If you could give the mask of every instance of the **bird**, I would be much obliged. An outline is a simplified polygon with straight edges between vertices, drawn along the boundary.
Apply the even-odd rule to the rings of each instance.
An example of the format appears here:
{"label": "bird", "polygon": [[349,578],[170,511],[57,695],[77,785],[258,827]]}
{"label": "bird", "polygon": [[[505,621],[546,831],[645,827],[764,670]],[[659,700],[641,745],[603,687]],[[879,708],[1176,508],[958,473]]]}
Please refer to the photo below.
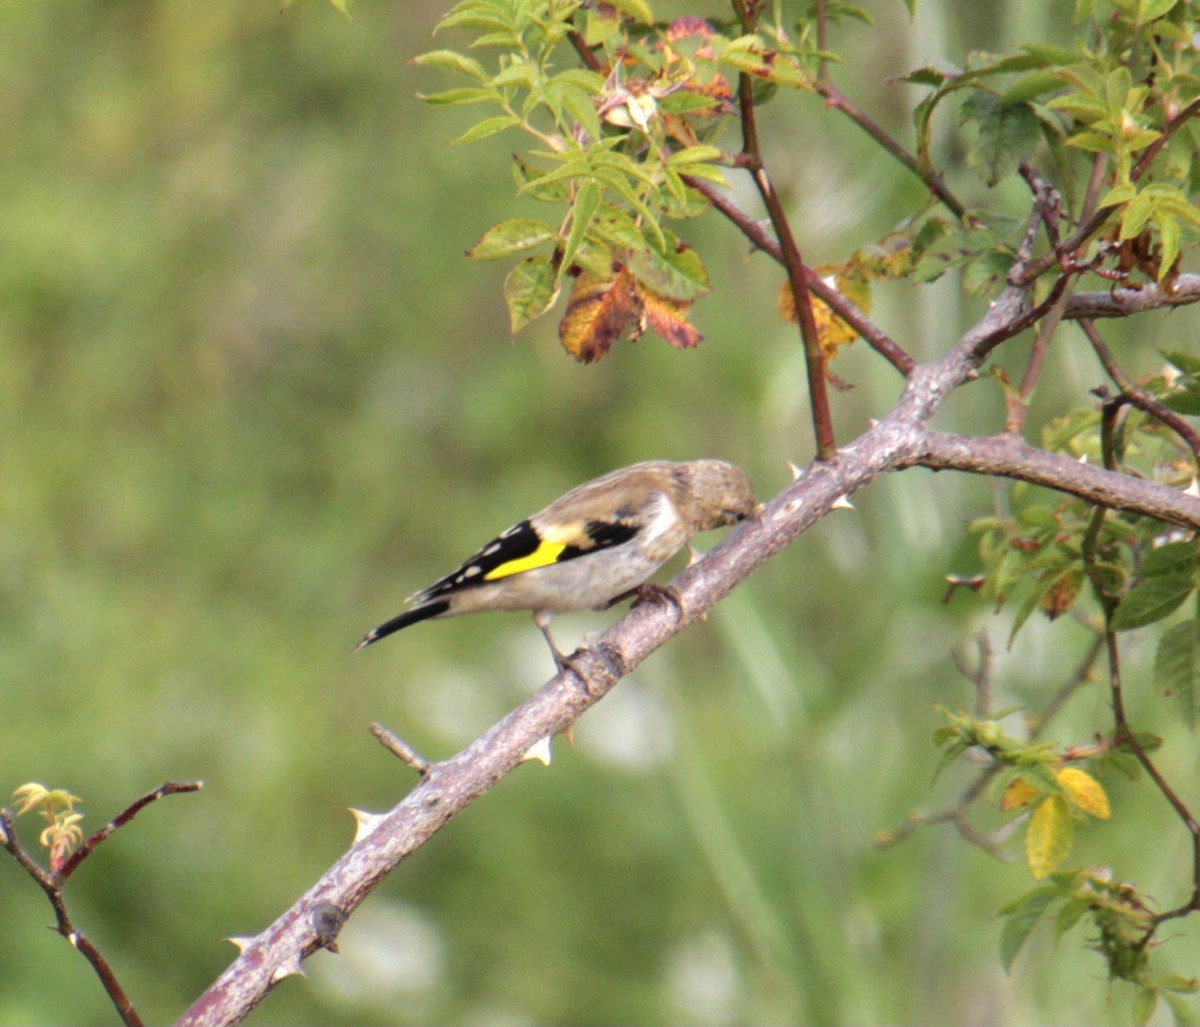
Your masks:
{"label": "bird", "polygon": [[419,622],[493,610],[529,611],[550,647],[559,672],[568,665],[548,629],[551,614],[593,609],[600,610],[641,592],[648,578],[699,533],[745,520],[759,510],[750,481],[739,467],[721,460],[701,459],[682,462],[651,460],[627,466],[577,486],[539,512],[507,529],[450,573],[408,598],[409,609],[368,632],[356,646],[356,652],[395,632]]}

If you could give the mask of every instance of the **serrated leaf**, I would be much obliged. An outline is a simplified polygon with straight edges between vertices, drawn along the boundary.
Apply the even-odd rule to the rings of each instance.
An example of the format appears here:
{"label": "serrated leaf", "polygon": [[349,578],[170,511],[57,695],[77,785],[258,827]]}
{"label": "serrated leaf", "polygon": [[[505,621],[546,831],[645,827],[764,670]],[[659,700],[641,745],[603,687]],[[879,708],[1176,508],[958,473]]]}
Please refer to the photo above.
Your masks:
{"label": "serrated leaf", "polygon": [[1154,665],[1154,678],[1156,687],[1169,697],[1184,723],[1194,732],[1197,725],[1197,686],[1200,681],[1200,631],[1193,617],[1172,627],[1163,634],[1159,642]]}
{"label": "serrated leaf", "polygon": [[1189,575],[1195,573],[1197,560],[1197,544],[1193,542],[1171,542],[1152,549],[1141,562],[1139,573],[1144,578],[1157,576],[1178,574]]}
{"label": "serrated leaf", "polygon": [[510,316],[511,331],[514,335],[530,322],[543,314],[554,304],[558,294],[554,270],[548,259],[540,257],[530,257],[518,264],[507,276],[504,287],[504,293]]}
{"label": "serrated leaf", "polygon": [[637,324],[638,304],[633,291],[628,271],[623,269],[612,278],[602,279],[586,272],[577,277],[571,292],[566,313],[560,322],[559,329],[560,343],[579,362],[590,363],[602,358],[625,331]]}
{"label": "serrated leaf", "polygon": [[969,261],[964,268],[963,277],[963,289],[969,295],[979,297],[985,296],[998,290],[1003,283],[1015,258],[1008,251],[990,250]]}
{"label": "serrated leaf", "polygon": [[418,98],[434,106],[460,106],[497,100],[497,94],[492,90],[486,88],[472,87],[463,87],[432,94],[418,94]]}
{"label": "serrated leaf", "polygon": [[1161,250],[1157,275],[1157,281],[1161,282],[1171,271],[1179,255],[1182,230],[1179,221],[1172,217],[1159,214],[1155,216],[1153,220],[1159,231]]}
{"label": "serrated leaf", "polygon": [[655,245],[644,246],[629,254],[628,265],[631,272],[637,279],[659,295],[675,301],[693,301],[711,292],[711,281],[699,253],[680,241],[673,233],[663,230],[663,245],[661,249]]}
{"label": "serrated leaf", "polygon": [[571,208],[571,227],[564,248],[560,267],[566,269],[570,267],[600,205],[601,195],[600,189],[594,181],[586,180],[579,187]]}
{"label": "serrated leaf", "polygon": [[414,65],[425,67],[433,67],[456,72],[467,76],[481,82],[487,80],[487,73],[481,63],[472,58],[451,50],[435,50],[415,56],[411,61]]}
{"label": "serrated leaf", "polygon": [[489,137],[516,125],[520,124],[520,120],[513,115],[501,115],[483,119],[470,128],[460,136],[452,141],[450,145],[463,145]]}
{"label": "serrated leaf", "polygon": [[702,334],[686,320],[692,304],[688,302],[669,299],[654,292],[639,283],[635,283],[635,290],[644,315],[650,328],[670,345],[677,349],[693,348],[702,341]]}
{"label": "serrated leaf", "polygon": [[717,147],[709,145],[693,145],[672,154],[667,161],[668,167],[682,168],[686,169],[689,165],[716,161],[723,157],[723,151]]}
{"label": "serrated leaf", "polygon": [[1101,199],[1097,205],[1101,209],[1112,206],[1116,206],[1131,201],[1137,194],[1136,186],[1131,183],[1123,183],[1111,189]]}
{"label": "serrated leaf", "polygon": [[960,118],[961,123],[976,122],[978,129],[978,137],[975,144],[967,150],[967,163],[982,174],[988,185],[993,186],[1002,178],[1015,172],[1020,161],[1029,155],[1041,137],[1037,119],[1026,103],[1006,103],[999,97],[989,93],[976,92],[963,105]]}
{"label": "serrated leaf", "polygon": [[1027,828],[1025,844],[1027,863],[1034,879],[1041,880],[1057,869],[1069,851],[1073,832],[1073,824],[1066,800],[1060,794],[1047,797],[1035,810]]}
{"label": "serrated leaf", "polygon": [[1109,819],[1111,812],[1109,801],[1105,791],[1098,781],[1084,770],[1074,767],[1068,767],[1057,771],[1056,778],[1067,799],[1072,805],[1086,813],[1099,819]]}
{"label": "serrated leaf", "polygon": [[1187,599],[1195,586],[1191,574],[1176,574],[1151,577],[1134,586],[1123,598],[1112,619],[1112,628],[1117,631],[1125,631],[1151,624],[1171,614]]}
{"label": "serrated leaf", "polygon": [[1061,894],[1057,888],[1047,886],[1032,891],[1005,906],[1003,912],[1005,917],[1001,932],[1000,945],[1000,959],[1006,973],[1010,973],[1014,961],[1034,928],[1041,919],[1049,906]]}
{"label": "serrated leaf", "polygon": [[497,224],[486,230],[481,238],[467,252],[468,258],[484,260],[501,259],[545,243],[555,238],[555,231],[551,226],[541,221],[526,219],[512,219]]}

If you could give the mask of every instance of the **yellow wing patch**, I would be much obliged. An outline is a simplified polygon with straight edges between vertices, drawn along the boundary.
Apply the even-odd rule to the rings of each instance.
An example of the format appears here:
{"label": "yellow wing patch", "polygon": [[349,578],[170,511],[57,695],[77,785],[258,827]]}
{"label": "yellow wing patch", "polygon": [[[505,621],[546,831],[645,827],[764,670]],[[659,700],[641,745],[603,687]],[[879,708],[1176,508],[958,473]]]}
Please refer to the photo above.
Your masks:
{"label": "yellow wing patch", "polygon": [[567,542],[551,542],[543,540],[533,552],[525,556],[504,563],[485,574],[484,580],[494,580],[541,567],[548,566],[557,562],[558,558],[567,547]]}

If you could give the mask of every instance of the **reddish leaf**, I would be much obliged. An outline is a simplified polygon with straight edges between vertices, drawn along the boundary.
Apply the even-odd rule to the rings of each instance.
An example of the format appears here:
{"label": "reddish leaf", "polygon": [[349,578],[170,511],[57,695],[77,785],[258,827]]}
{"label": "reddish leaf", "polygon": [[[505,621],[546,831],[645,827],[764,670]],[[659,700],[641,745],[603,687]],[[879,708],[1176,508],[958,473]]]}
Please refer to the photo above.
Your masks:
{"label": "reddish leaf", "polygon": [[571,292],[566,312],[559,326],[560,341],[566,350],[579,361],[589,363],[601,359],[625,331],[636,324],[640,310],[632,289],[632,279],[623,267],[612,279],[603,280],[586,271],[577,278]]}

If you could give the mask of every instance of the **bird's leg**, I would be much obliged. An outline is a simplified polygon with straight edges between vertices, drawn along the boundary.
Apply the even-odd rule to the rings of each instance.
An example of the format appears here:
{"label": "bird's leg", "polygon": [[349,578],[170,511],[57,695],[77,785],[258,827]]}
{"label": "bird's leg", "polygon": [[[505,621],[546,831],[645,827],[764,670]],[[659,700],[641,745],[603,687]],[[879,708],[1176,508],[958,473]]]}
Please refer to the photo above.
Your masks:
{"label": "bird's leg", "polygon": [[558,648],[549,631],[549,614],[540,610],[534,612],[533,619],[545,638],[551,650],[558,673],[570,672],[578,679],[589,694],[593,694],[588,677],[576,666],[575,661],[580,655],[591,654],[601,659],[614,679],[622,678],[624,672],[608,651],[608,647],[602,644],[589,647],[581,647],[569,655],[564,655]]}
{"label": "bird's leg", "polygon": [[676,589],[669,585],[661,585],[650,583],[643,583],[630,593],[633,597],[632,610],[645,603],[657,599],[675,607],[681,621],[688,620],[688,614],[682,598]]}

